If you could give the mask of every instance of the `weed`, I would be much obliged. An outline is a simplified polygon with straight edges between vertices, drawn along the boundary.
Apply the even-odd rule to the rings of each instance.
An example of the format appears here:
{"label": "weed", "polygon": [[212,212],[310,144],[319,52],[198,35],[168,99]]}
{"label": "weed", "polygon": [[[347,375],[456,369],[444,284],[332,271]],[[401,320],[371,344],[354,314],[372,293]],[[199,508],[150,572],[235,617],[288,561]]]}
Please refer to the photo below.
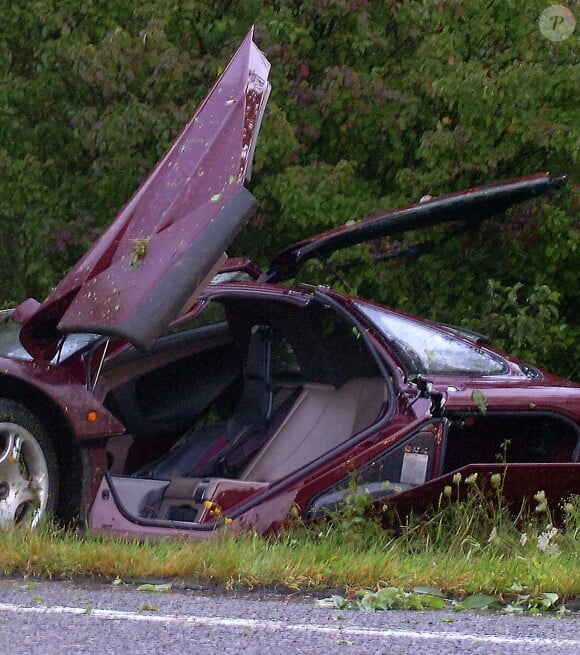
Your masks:
{"label": "weed", "polygon": [[563,517],[563,522],[567,536],[574,542],[578,541],[580,538],[580,495],[574,495],[560,505],[561,506]]}
{"label": "weed", "polygon": [[407,519],[402,531],[401,536],[409,552],[417,552],[429,548],[446,549],[463,553],[468,558],[488,546],[511,548],[519,535],[514,532],[514,518],[508,509],[504,500],[500,475],[494,474],[487,479],[473,474],[464,479],[458,472],[453,478],[453,484],[443,488],[437,507],[425,514],[417,515],[411,514]]}

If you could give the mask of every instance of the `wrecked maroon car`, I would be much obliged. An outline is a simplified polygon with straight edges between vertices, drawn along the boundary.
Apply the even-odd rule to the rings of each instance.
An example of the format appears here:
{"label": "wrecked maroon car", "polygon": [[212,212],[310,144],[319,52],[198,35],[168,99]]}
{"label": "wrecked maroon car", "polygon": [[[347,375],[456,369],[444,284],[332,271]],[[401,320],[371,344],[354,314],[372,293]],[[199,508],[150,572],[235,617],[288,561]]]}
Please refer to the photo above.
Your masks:
{"label": "wrecked maroon car", "polygon": [[294,505],[304,518],[316,518],[337,507],[354,484],[379,502],[402,508],[419,507],[436,500],[455,474],[501,472],[506,496],[517,500],[541,490],[554,499],[580,492],[580,387],[495,351],[480,334],[424,320],[322,287],[287,286],[307,259],[325,257],[343,248],[445,222],[474,225],[516,204],[559,187],[564,178],[541,174],[436,198],[315,236],[284,249],[263,272],[244,259],[227,260],[224,252],[254,213],[257,202],[245,186],[268,93],[268,62],[253,43],[251,31],[210,93],[166,155],[99,240],[41,304],[31,299],[3,313],[0,331],[0,527],[36,523],[51,512],[68,521],[79,516],[94,531],[136,536],[182,535],[205,539],[226,523],[233,530],[267,530],[280,524]]}

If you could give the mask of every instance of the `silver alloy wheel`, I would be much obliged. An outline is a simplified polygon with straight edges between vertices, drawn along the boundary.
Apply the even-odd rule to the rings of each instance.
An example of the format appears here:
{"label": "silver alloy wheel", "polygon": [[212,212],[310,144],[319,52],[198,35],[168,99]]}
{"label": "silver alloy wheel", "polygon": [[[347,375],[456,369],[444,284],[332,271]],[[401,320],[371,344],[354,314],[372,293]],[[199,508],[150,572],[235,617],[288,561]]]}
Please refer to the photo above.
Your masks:
{"label": "silver alloy wheel", "polygon": [[49,493],[49,468],[43,449],[35,437],[22,425],[9,422],[0,422],[0,529],[6,529],[19,524],[26,524],[34,528],[46,512]]}

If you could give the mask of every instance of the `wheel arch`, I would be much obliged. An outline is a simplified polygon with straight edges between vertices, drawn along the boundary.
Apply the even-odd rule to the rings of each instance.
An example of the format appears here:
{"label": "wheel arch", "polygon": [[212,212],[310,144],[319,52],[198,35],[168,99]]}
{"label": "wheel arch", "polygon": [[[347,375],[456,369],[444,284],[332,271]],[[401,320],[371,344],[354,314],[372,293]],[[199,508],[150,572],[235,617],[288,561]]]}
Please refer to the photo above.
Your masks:
{"label": "wheel arch", "polygon": [[84,456],[79,444],[75,437],[70,423],[62,409],[45,393],[20,379],[9,375],[0,375],[0,397],[17,402],[27,408],[41,423],[54,448],[60,473],[59,494],[56,513],[59,520],[66,524],[70,524],[82,518],[83,500],[87,494],[87,482],[90,478],[88,459]]}

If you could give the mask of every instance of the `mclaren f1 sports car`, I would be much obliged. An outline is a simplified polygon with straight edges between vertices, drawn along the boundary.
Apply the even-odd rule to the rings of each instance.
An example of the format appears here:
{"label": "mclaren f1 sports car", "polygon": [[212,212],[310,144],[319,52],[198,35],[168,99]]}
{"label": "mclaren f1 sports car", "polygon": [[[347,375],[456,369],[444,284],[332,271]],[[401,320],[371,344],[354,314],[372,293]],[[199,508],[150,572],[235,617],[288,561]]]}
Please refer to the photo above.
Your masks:
{"label": "mclaren f1 sports car", "polygon": [[79,516],[93,531],[141,538],[172,535],[208,538],[226,521],[230,530],[275,530],[295,506],[305,519],[321,517],[338,505],[354,484],[377,501],[401,508],[422,506],[437,499],[454,475],[502,473],[505,495],[516,500],[543,489],[548,497],[561,498],[580,491],[580,386],[495,351],[478,333],[430,322],[321,286],[290,286],[303,263],[354,245],[446,222],[477,224],[525,200],[557,189],[565,178],[544,173],[427,200],[309,238],[284,249],[264,271],[242,258],[227,259],[224,253],[255,212],[257,201],[246,187],[259,128],[269,93],[269,63],[254,43],[250,32],[201,106],[157,166],[97,242],[41,303],[31,298],[0,316],[0,527],[37,523],[52,513],[67,521]]}

